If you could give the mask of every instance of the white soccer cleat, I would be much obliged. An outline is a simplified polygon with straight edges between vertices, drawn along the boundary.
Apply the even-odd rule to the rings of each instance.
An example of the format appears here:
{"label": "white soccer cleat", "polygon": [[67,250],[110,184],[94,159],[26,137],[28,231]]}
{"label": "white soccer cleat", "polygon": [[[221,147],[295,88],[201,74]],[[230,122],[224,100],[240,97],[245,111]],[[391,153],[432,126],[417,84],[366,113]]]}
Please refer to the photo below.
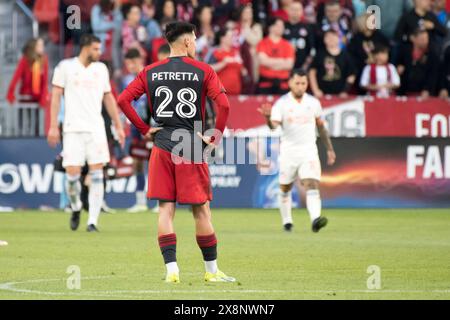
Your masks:
{"label": "white soccer cleat", "polygon": [[1,240],[0,241],[0,246],[7,246],[8,244],[8,242]]}
{"label": "white soccer cleat", "polygon": [[137,204],[132,207],[128,209],[127,210],[128,213],[133,213],[144,212],[148,210],[147,206],[143,205],[137,205]]}

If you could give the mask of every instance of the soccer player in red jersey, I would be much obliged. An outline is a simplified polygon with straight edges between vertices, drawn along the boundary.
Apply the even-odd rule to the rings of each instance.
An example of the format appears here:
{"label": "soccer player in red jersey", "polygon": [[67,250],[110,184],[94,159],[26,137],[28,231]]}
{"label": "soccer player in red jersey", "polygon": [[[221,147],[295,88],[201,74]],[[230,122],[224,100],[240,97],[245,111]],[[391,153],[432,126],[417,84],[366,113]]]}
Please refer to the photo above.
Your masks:
{"label": "soccer player in red jersey", "polygon": [[[203,154],[204,149],[209,150],[219,143],[228,117],[229,103],[223,87],[217,75],[209,65],[195,60],[195,28],[191,23],[177,22],[167,25],[165,35],[171,49],[171,54],[168,58],[145,67],[121,94],[118,103],[125,115],[144,136],[155,141],[149,163],[148,198],[159,200],[158,240],[167,270],[166,282],[179,282],[179,271],[176,259],[176,236],[173,225],[176,203],[192,205],[196,229],[197,242],[202,252],[206,268],[205,281],[218,282],[235,282],[234,278],[227,276],[217,268],[217,241],[212,223],[209,203],[212,199],[212,195],[208,167]],[[149,111],[158,126],[151,128],[139,117],[131,105],[132,101],[139,98],[142,94],[146,94],[149,100]],[[216,103],[218,110],[214,135],[205,135],[205,105],[207,96]]]}

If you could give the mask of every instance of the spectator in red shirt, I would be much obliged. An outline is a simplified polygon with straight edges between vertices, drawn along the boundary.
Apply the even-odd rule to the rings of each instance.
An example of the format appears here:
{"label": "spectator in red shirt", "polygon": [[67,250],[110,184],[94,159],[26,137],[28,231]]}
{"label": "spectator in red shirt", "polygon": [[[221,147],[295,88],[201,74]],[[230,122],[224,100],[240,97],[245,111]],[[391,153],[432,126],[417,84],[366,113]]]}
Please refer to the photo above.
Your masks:
{"label": "spectator in red shirt", "polygon": [[16,100],[15,91],[19,81],[21,85],[19,92],[20,94],[19,102],[38,102],[42,107],[46,107],[48,92],[48,88],[47,84],[48,80],[48,59],[45,53],[44,41],[40,38],[36,38],[28,41],[24,47],[22,57],[19,61],[17,67],[10,84],[7,94],[7,99],[12,105]]}
{"label": "spectator in red shirt", "polygon": [[292,45],[286,40],[282,38],[284,31],[284,24],[282,20],[278,18],[274,18],[268,21],[268,36],[263,39],[257,46],[257,50],[260,67],[259,70],[260,77],[258,87],[259,94],[282,94],[288,91],[288,80],[290,72],[294,66],[295,58],[295,51]]}
{"label": "spectator in red shirt", "polygon": [[239,50],[232,46],[233,35],[231,29],[221,29],[216,36],[216,43],[219,46],[214,51],[211,58],[208,62],[217,74],[228,94],[233,95],[237,95],[241,93],[242,87],[242,78],[248,75],[247,71],[243,66],[243,62]]}

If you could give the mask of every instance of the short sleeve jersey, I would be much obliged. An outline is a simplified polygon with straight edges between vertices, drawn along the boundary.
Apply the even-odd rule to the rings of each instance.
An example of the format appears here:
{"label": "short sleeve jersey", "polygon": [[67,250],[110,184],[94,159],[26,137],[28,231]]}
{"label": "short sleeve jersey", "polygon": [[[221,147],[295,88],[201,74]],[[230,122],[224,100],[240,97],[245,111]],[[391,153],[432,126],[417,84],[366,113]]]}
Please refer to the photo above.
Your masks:
{"label": "short sleeve jersey", "polygon": [[104,121],[102,115],[102,102],[105,93],[111,92],[109,74],[106,65],[100,62],[94,62],[85,67],[77,57],[61,61],[55,69],[52,81],[53,85],[64,89],[65,112],[64,116],[63,129],[64,132],[104,132]]}

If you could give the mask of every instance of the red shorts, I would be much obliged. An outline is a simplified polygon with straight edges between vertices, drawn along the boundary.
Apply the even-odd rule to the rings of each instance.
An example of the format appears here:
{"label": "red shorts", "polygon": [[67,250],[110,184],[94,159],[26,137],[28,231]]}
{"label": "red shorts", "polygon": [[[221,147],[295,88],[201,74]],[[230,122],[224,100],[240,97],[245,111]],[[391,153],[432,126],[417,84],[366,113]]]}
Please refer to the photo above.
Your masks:
{"label": "red shorts", "polygon": [[154,146],[151,153],[149,164],[149,168],[148,191],[147,196],[151,199],[172,202],[177,202],[180,204],[200,205],[212,200],[212,191],[211,187],[208,167],[207,163],[186,163],[182,162],[177,164],[172,160],[172,156],[176,157],[169,152]]}

